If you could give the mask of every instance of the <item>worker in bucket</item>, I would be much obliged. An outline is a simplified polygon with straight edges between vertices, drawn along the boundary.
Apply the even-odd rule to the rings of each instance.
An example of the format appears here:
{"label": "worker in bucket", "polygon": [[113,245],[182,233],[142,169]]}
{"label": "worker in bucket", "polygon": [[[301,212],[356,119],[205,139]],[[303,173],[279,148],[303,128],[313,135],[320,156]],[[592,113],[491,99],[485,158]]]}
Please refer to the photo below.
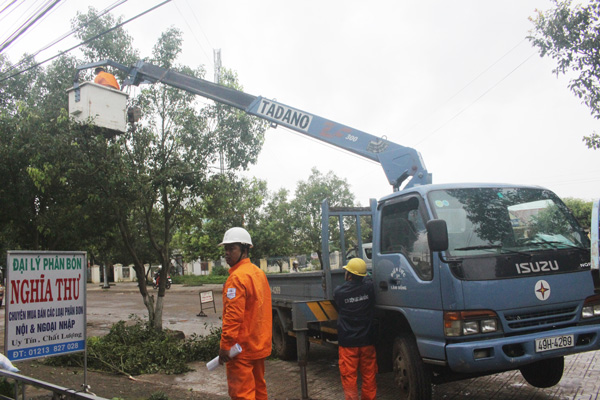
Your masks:
{"label": "worker in bucket", "polygon": [[339,350],[339,367],[342,384],[346,400],[358,400],[357,374],[360,369],[362,382],[361,393],[361,400],[367,400],[375,399],[377,390],[376,381],[376,375],[378,371],[374,341],[374,327],[373,320],[375,304],[375,296],[372,278],[367,277],[367,269],[365,261],[359,258],[351,258],[345,267],[345,283],[334,290],[334,298],[338,311],[337,325]]}
{"label": "worker in bucket", "polygon": [[[230,266],[228,278],[223,286],[223,310],[219,360],[221,364],[225,362],[229,396],[235,400],[250,399],[267,400],[267,391],[265,377],[265,359],[271,354],[272,330],[271,292],[265,273],[250,261],[249,253],[252,243],[249,233],[241,227],[233,227],[226,232],[220,245],[224,246],[226,263]],[[242,349],[240,354],[233,358],[229,356],[230,349],[238,343]]]}
{"label": "worker in bucket", "polygon": [[105,71],[104,67],[100,66],[95,69],[95,73],[96,77],[95,76],[94,82],[101,85],[111,87],[120,90],[120,87],[114,75],[111,74]]}

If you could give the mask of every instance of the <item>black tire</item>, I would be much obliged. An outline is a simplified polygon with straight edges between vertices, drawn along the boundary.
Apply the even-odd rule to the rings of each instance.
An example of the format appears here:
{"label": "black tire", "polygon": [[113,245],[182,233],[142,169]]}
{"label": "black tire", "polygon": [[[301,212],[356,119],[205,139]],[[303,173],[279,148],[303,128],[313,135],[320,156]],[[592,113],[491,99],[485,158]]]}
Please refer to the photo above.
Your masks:
{"label": "black tire", "polygon": [[404,400],[430,400],[432,396],[432,390],[431,373],[429,369],[423,362],[419,353],[415,339],[411,334],[403,333],[395,338],[393,346],[393,362],[394,380],[396,385],[399,389],[398,398]]}
{"label": "black tire", "polygon": [[543,360],[527,365],[521,368],[520,371],[524,379],[531,385],[538,388],[546,388],[554,386],[559,383],[563,375],[564,367],[564,357],[559,357]]}
{"label": "black tire", "polygon": [[288,335],[278,315],[276,313],[273,317],[273,322],[272,327],[273,333],[272,337],[273,351],[278,358],[285,361],[293,360],[297,359],[296,338]]}
{"label": "black tire", "polygon": [[166,283],[166,289],[170,289],[171,287],[171,283],[172,282],[168,281]]}

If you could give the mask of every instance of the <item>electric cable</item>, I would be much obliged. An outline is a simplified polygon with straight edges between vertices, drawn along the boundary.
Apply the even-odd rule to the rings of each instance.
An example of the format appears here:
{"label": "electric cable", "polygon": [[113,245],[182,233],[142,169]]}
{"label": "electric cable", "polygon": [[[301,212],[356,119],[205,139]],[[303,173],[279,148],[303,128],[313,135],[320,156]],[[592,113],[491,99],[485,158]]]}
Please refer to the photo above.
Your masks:
{"label": "electric cable", "polygon": [[[47,13],[42,16],[37,24],[41,24],[44,20],[50,16],[62,7],[65,3],[66,2],[60,2],[60,3],[55,6],[57,7],[54,7]],[[14,41],[14,45],[18,43],[30,33],[32,32],[32,30],[28,30],[25,34],[18,38]]]}
{"label": "electric cable", "polygon": [[[192,34],[192,35],[198,44],[202,52],[204,53],[208,60],[210,60],[209,56],[206,52],[203,46],[200,42],[194,31],[188,22],[185,16],[178,7],[177,2],[174,3],[175,7],[181,16],[183,20]],[[192,13],[195,17],[193,10],[188,4]],[[197,26],[200,26],[199,22]],[[209,43],[210,46],[210,41],[207,40]],[[207,37],[204,34],[205,38]],[[201,28],[200,31],[202,32]]]}
{"label": "electric cable", "polygon": [[92,41],[136,19],[168,3],[173,0],[166,0],[161,3],[113,27],[89,39],[78,44],[47,59],[6,77],[0,79],[0,83],[26,72],[56,58]]}
{"label": "electric cable", "polygon": [[[55,39],[51,42],[33,53],[22,59],[17,63],[12,65],[8,70],[4,71],[4,74],[10,73],[12,71],[19,68],[22,65],[34,58],[40,53],[54,46],[82,29],[86,25],[81,25],[76,28],[74,28]],[[119,0],[109,6],[103,10],[99,12],[97,16],[91,22],[97,21],[101,17],[113,10],[119,6],[125,3],[130,0]]]}
{"label": "electric cable", "polygon": [[471,107],[494,89],[534,56],[538,53],[532,53],[512,70],[484,92],[469,104],[460,110],[450,118],[443,123],[437,128],[432,131],[428,134],[420,138],[414,145],[415,146],[421,143],[435,134]]}
{"label": "electric cable", "polygon": [[518,43],[514,46],[508,51],[492,63],[466,84],[459,90],[452,95],[441,104],[432,111],[418,121],[410,127],[402,134],[401,138],[406,136],[424,121],[428,119],[435,114],[452,100],[469,87],[476,81],[511,53],[524,43],[527,39],[525,38]]}
{"label": "electric cable", "polygon": [[18,4],[9,11],[8,14],[4,15],[1,19],[3,19],[9,16],[14,12],[18,10],[22,10],[23,6],[28,5],[27,9],[22,12],[18,17],[13,17],[9,22],[11,25],[7,27],[8,24],[4,24],[3,27],[4,31],[2,31],[2,35],[8,35],[9,30],[15,29],[20,20],[26,17],[30,10],[31,10],[36,6],[36,2],[38,2],[41,0],[35,0],[35,2],[26,3],[24,0]]}
{"label": "electric cable", "polygon": [[[10,3],[0,10],[0,14],[4,13],[5,11],[15,3],[19,0],[12,0]],[[5,17],[1,18],[0,17],[0,22],[3,18]]]}
{"label": "electric cable", "polygon": [[36,12],[36,14],[28,19],[21,27],[1,44],[0,45],[0,53],[8,47],[18,38],[22,35],[45,15],[62,0],[55,0],[52,2],[47,2],[45,7],[42,11]]}

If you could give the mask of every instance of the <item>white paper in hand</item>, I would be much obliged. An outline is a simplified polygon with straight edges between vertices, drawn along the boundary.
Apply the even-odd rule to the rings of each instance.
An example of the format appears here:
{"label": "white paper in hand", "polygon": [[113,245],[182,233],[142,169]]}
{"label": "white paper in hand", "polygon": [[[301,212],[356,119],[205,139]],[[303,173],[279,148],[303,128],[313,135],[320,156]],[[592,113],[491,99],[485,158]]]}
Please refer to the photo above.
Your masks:
{"label": "white paper in hand", "polygon": [[[238,355],[242,352],[242,349],[240,345],[236,343],[230,350],[228,355],[232,358],[236,357]],[[219,356],[217,356],[206,364],[207,367],[209,371],[213,371],[215,369],[220,365],[219,362]]]}

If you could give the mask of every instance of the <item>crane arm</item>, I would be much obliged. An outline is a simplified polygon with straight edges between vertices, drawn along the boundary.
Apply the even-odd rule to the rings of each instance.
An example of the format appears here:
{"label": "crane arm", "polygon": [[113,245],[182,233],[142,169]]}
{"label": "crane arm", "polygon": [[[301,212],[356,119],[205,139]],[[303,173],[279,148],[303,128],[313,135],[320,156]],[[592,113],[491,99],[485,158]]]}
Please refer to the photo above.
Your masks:
{"label": "crane arm", "polygon": [[378,137],[330,120],[260,96],[254,96],[235,89],[213,83],[209,81],[140,61],[134,67],[128,67],[110,60],[106,60],[80,66],[75,77],[75,87],[79,71],[104,65],[108,65],[126,72],[129,77],[123,82],[123,86],[158,82],[196,94],[223,104],[229,105],[271,122],[274,125],[280,125],[377,162],[381,164],[388,180],[396,191],[407,178],[412,177],[406,187],[431,183],[431,175],[426,169],[420,154],[413,148],[405,147],[389,141],[384,137]]}

